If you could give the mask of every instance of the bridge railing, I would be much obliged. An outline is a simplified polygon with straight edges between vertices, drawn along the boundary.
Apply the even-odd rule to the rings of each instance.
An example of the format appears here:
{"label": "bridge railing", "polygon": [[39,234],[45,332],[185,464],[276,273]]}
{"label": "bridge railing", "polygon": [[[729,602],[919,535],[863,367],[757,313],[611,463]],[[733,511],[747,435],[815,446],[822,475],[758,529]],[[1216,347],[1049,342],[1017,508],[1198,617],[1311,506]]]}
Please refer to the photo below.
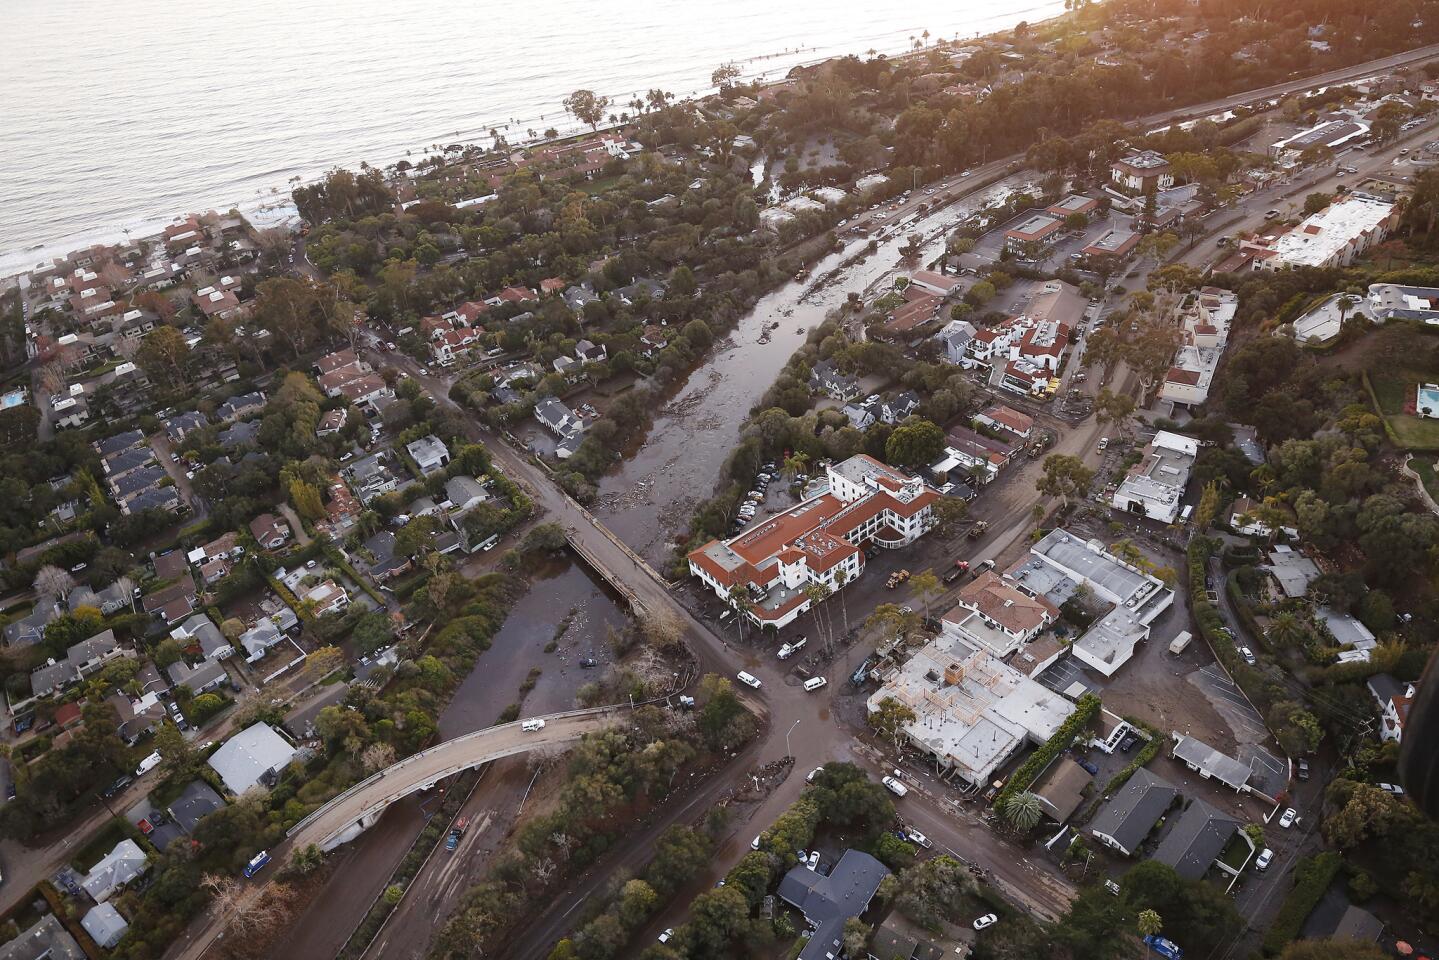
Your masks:
{"label": "bridge railing", "polygon": [[[325,815],[330,809],[385,778],[416,764],[440,752],[452,750],[465,743],[491,736],[498,732],[519,728],[525,720],[519,720],[509,723],[489,727],[442,742],[410,756],[382,770],[359,782],[333,798],[304,818],[287,831],[286,836],[292,837]],[[562,712],[529,719],[542,719],[548,722],[572,718],[592,716],[597,717],[621,712],[630,709],[629,704],[620,704]]]}

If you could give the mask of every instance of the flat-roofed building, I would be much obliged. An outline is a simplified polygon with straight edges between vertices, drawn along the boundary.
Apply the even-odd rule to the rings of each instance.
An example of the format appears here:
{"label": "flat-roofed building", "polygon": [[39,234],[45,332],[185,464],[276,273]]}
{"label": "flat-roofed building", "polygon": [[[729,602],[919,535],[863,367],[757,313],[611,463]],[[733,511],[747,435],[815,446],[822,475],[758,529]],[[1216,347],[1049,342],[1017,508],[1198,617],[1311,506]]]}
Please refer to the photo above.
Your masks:
{"label": "flat-roofed building", "polygon": [[1349,266],[1359,256],[1385,239],[1399,221],[1394,202],[1377,196],[1355,192],[1304,219],[1301,223],[1289,230],[1245,241],[1240,248],[1253,254],[1252,266],[1256,270],[1272,270],[1302,266],[1324,268]]}
{"label": "flat-roofed building", "polygon": [[1132,467],[1111,498],[1113,508],[1142,515],[1154,520],[1171,524],[1177,520],[1182,500],[1198,450],[1198,442],[1191,438],[1165,431],[1158,431],[1145,449],[1140,462]]}

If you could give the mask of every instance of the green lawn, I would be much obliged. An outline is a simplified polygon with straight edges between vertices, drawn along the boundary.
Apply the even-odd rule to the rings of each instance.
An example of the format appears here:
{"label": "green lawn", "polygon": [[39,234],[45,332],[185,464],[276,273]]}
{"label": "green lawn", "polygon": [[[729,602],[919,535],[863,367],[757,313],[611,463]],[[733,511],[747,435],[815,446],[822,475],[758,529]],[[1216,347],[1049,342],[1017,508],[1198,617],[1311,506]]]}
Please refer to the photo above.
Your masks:
{"label": "green lawn", "polygon": [[119,820],[112,819],[82,848],[72,858],[71,863],[77,870],[88,871],[128,835]]}
{"label": "green lawn", "polygon": [[1436,374],[1419,371],[1399,369],[1371,376],[1370,383],[1381,413],[1385,418],[1399,446],[1414,451],[1439,451],[1439,419],[1424,418],[1405,412],[1413,404],[1416,386],[1421,380],[1431,382],[1436,378]]}
{"label": "green lawn", "polygon": [[1436,458],[1432,456],[1413,456],[1410,461],[1411,468],[1417,473],[1430,496],[1439,502],[1439,472],[1436,472]]}

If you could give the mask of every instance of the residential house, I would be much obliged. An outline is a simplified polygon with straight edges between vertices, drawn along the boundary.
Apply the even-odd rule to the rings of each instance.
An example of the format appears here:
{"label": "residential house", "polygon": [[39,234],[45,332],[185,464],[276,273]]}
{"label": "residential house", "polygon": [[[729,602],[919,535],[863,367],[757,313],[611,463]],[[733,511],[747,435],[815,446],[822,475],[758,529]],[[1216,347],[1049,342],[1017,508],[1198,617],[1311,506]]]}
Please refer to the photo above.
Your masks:
{"label": "residential house", "polygon": [[364,548],[373,559],[367,571],[371,578],[380,583],[384,583],[411,568],[410,558],[396,554],[396,539],[394,534],[387,530],[380,530],[364,542]]}
{"label": "residential house", "polygon": [[962,586],[955,607],[944,614],[941,621],[941,630],[958,637],[971,645],[984,648],[996,657],[1002,658],[1011,655],[1059,618],[1059,609],[1043,597],[1030,595],[1011,582],[989,570]]}
{"label": "residential house", "polygon": [[127,884],[144,874],[148,868],[148,857],[140,846],[133,840],[126,838],[118,843],[113,849],[94,865],[80,882],[80,886],[98,903],[102,903]]}
{"label": "residential house", "polygon": [[1194,799],[1161,841],[1152,858],[1171,867],[1182,877],[1189,880],[1201,880],[1242,826],[1237,819],[1218,810],[1201,800]]}
{"label": "residential house", "polygon": [[445,495],[450,505],[449,510],[452,516],[462,515],[489,497],[484,485],[474,478],[462,475],[449,478],[445,485]]}
{"label": "residential house", "polygon": [[885,333],[897,337],[908,334],[939,316],[943,302],[941,298],[930,294],[917,287],[912,287],[905,290],[905,302],[890,313],[883,327]]}
{"label": "residential house", "polygon": [[207,426],[208,420],[203,413],[193,411],[179,414],[163,422],[164,430],[172,444],[180,444],[186,436]]}
{"label": "residential house", "polygon": [[268,651],[282,642],[285,637],[272,619],[262,618],[239,636],[238,640],[246,655],[246,663],[255,663],[264,657]]}
{"label": "residential house", "polygon": [[442,469],[450,460],[450,452],[443,442],[432,434],[407,443],[406,450],[424,475],[428,476]]}
{"label": "residential house", "polygon": [[1044,814],[1058,824],[1063,824],[1072,816],[1084,800],[1084,789],[1092,782],[1092,776],[1074,760],[1067,757],[1059,757],[1031,784],[1030,790],[1039,800]]}
{"label": "residential house", "polygon": [[880,396],[876,394],[865,399],[852,401],[841,408],[841,412],[847,417],[851,425],[857,429],[862,431],[877,422],[881,414],[883,405]]}
{"label": "residential house", "polygon": [[880,418],[882,422],[893,425],[898,424],[917,412],[920,405],[920,398],[912,391],[903,391],[883,401],[880,410]]}
{"label": "residential house", "polygon": [[995,431],[1012,436],[1021,441],[1028,441],[1033,434],[1034,418],[1005,405],[992,405],[974,417],[976,424]]}
{"label": "residential house", "polygon": [[257,414],[263,411],[266,403],[265,395],[261,392],[253,392],[231,398],[220,405],[217,411],[217,416],[220,421],[226,423]]}
{"label": "residential house", "polygon": [[203,582],[212,583],[228,575],[233,562],[243,555],[245,549],[239,543],[239,535],[234,531],[229,531],[214,540],[192,550],[187,555],[187,560],[201,570]]}
{"label": "residential house", "polygon": [[6,625],[2,630],[6,647],[27,646],[33,645],[44,639],[45,628],[49,622],[64,613],[60,606],[52,602],[38,602],[31,614]]}
{"label": "residential house", "polygon": [[167,808],[167,812],[177,825],[187,833],[193,833],[199,822],[209,815],[227,806],[223,798],[205,781],[197,779],[190,782]]}
{"label": "residential house", "polygon": [[1223,753],[1196,738],[1176,735],[1171,755],[1205,779],[1215,780],[1238,792],[1252,792],[1248,786],[1251,770],[1250,766]]}
{"label": "residential house", "polygon": [[535,403],[534,414],[537,421],[558,437],[565,438],[584,430],[584,421],[560,401],[553,397],[543,397]]}
{"label": "residential house", "polygon": [[339,612],[349,605],[350,599],[346,590],[330,578],[303,591],[298,599],[313,604],[316,616]]}
{"label": "residential house", "polygon": [[890,871],[870,854],[847,848],[827,876],[802,864],[791,868],[781,880],[777,892],[780,899],[799,910],[812,932],[797,955],[797,960],[825,960],[843,955],[844,930],[846,922],[863,914],[868,908],[881,883]]}
{"label": "residential house", "polygon": [[231,793],[240,797],[255,786],[269,786],[297,752],[282,736],[266,723],[258,723],[230,737],[207,761]]}
{"label": "residential house", "polygon": [[576,343],[576,358],[581,364],[599,363],[608,360],[607,349],[602,345],[597,345],[587,339],[582,339]]}
{"label": "residential house", "polygon": [[809,385],[812,392],[825,394],[842,403],[855,399],[861,395],[861,388],[857,378],[839,371],[833,363],[827,360],[820,360],[812,367],[809,381]]}
{"label": "residential house", "polygon": [[1378,705],[1380,719],[1379,734],[1382,740],[1402,743],[1403,734],[1416,693],[1415,684],[1402,682],[1385,672],[1370,677],[1367,683],[1368,689]]}
{"label": "residential house", "polygon": [[252,536],[263,549],[274,550],[284,545],[291,538],[291,531],[288,522],[282,518],[272,513],[263,513],[250,522],[249,527]]}
{"label": "residential house", "polygon": [[1366,288],[1369,309],[1377,321],[1381,322],[1393,319],[1415,320],[1429,325],[1439,324],[1439,288],[1410,286],[1386,283],[1375,283]]}
{"label": "residential house", "polygon": [[1207,286],[1202,288],[1192,305],[1181,316],[1183,338],[1160,390],[1160,398],[1193,409],[1206,401],[1221,357],[1228,341],[1230,327],[1238,306],[1238,294],[1221,288]]}
{"label": "residential house", "polygon": [[382,402],[394,396],[393,391],[379,374],[367,363],[359,359],[353,350],[341,350],[323,357],[317,362],[319,386],[325,395],[332,398],[341,397],[358,406],[368,404],[375,409]]}
{"label": "residential house", "polygon": [[[386,463],[384,457],[384,450],[355,460],[351,463],[346,472],[361,501],[366,503],[378,496],[399,489],[399,479]],[[334,495],[334,488],[332,484],[332,499]]]}
{"label": "residential house", "polygon": [[[108,950],[116,946],[129,928],[129,924],[111,903],[100,903],[85,913],[81,920],[81,926],[95,943],[102,949]],[[57,960],[63,955],[52,950],[43,956]],[[76,956],[83,956],[77,948]]]}
{"label": "residential house", "polygon": [[1153,829],[1156,823],[1181,796],[1179,789],[1146,768],[1140,766],[1115,795],[1101,809],[1089,825],[1089,831],[1096,840],[1126,856],[1133,856]]}
{"label": "residential house", "polygon": [[260,428],[259,422],[255,420],[236,422],[227,428],[219,432],[216,439],[222,448],[232,451],[247,447],[255,444]]}
{"label": "residential house", "polygon": [[224,666],[219,660],[205,659],[193,667],[183,660],[178,661],[167,668],[166,672],[173,687],[186,687],[195,696],[216,688],[227,682],[229,678]]}
{"label": "residential house", "polygon": [[146,439],[143,432],[137,429],[110,436],[102,440],[95,441],[92,446],[100,457],[104,458],[126,450],[144,445]]}
{"label": "residential house", "polygon": [[197,591],[193,580],[186,572],[178,581],[160,590],[147,595],[143,598],[142,605],[146,612],[159,616],[166,624],[175,624],[188,617],[194,608]]}
{"label": "residential house", "polygon": [[955,365],[970,366],[974,362],[968,354],[969,344],[976,334],[976,329],[969,321],[953,320],[936,335],[942,346],[944,361]]}
{"label": "residential house", "polygon": [[0,960],[86,960],[87,955],[54,913],[47,913],[13,939],[0,946]]}
{"label": "residential house", "polygon": [[44,665],[32,671],[31,689],[34,697],[47,697],[92,674],[109,662],[125,654],[116,641],[113,630],[108,629],[67,649],[65,658],[59,661],[50,660]]}
{"label": "residential house", "polygon": [[1146,445],[1139,463],[1132,467],[1111,498],[1113,508],[1139,514],[1170,525],[1176,522],[1190,473],[1198,454],[1198,442],[1192,438],[1161,430]]}
{"label": "residential house", "polygon": [[319,421],[316,430],[317,437],[325,437],[334,435],[340,432],[346,425],[348,418],[348,409],[343,407],[326,412]]}
{"label": "residential house", "polygon": [[171,637],[179,642],[182,647],[197,647],[205,660],[222,660],[234,654],[234,648],[208,616],[203,613],[197,613],[188,618],[171,632]]}

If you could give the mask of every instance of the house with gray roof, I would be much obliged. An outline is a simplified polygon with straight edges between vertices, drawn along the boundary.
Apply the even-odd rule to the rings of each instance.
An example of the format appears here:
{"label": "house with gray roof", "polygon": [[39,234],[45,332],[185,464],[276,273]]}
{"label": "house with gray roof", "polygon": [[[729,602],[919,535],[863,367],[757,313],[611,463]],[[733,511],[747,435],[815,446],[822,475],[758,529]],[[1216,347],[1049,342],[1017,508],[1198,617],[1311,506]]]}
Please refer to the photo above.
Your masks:
{"label": "house with gray roof", "polygon": [[857,378],[841,372],[831,361],[821,360],[812,367],[808,384],[812,392],[825,394],[838,401],[845,402],[860,397],[861,387]]}
{"label": "house with gray roof", "polygon": [[179,414],[163,422],[163,426],[168,437],[172,444],[180,444],[186,436],[208,426],[208,420],[202,413],[195,411]]}
{"label": "house with gray roof", "polygon": [[435,435],[427,435],[406,444],[406,450],[424,475],[428,476],[442,469],[450,460],[450,452],[444,443]]}
{"label": "house with gray roof", "polygon": [[253,444],[260,428],[258,421],[240,421],[220,432],[217,437],[220,446],[228,450],[233,450]]}
{"label": "house with gray roof", "polygon": [[254,392],[232,398],[221,405],[216,412],[220,422],[229,422],[261,412],[264,408],[266,401],[265,395],[261,392]]}
{"label": "house with gray roof", "polygon": [[534,410],[534,415],[537,421],[557,436],[563,439],[584,429],[583,421],[564,404],[554,397],[545,397],[537,401]]}
{"label": "house with gray roof", "polygon": [[102,903],[117,891],[144,873],[148,868],[148,858],[144,851],[134,840],[127,838],[120,842],[94,866],[81,881],[81,885],[97,903]]}
{"label": "house with gray roof", "polygon": [[96,442],[91,445],[101,457],[107,457],[130,448],[138,446],[145,442],[145,434],[140,430],[136,429],[117,434]]}
{"label": "house with gray roof", "polygon": [[254,663],[263,658],[267,652],[284,640],[283,634],[273,621],[267,618],[260,620],[237,638],[246,653],[246,663]]}
{"label": "house with gray roof", "polygon": [[151,510],[164,510],[174,513],[183,505],[176,487],[166,485],[154,487],[141,492],[126,502],[120,504],[121,513],[128,515],[135,515]]}
{"label": "house with gray roof", "polygon": [[450,512],[462,514],[487,499],[488,495],[485,486],[473,477],[460,475],[450,478],[445,485],[445,495],[450,504]]}
{"label": "house with gray roof", "polygon": [[1251,771],[1250,766],[1224,754],[1207,744],[1192,737],[1178,736],[1171,755],[1204,778],[1216,780],[1234,790],[1249,792],[1248,783]]}
{"label": "house with gray roof", "polygon": [[0,960],[86,960],[86,955],[73,937],[53,914],[47,914],[13,939],[0,946]]}
{"label": "house with gray roof", "polygon": [[173,687],[185,686],[196,696],[220,686],[228,680],[228,675],[224,667],[219,661],[208,659],[193,667],[181,660],[166,669]]}
{"label": "house with gray roof", "polygon": [[798,956],[798,960],[824,960],[842,955],[843,928],[848,919],[859,916],[867,910],[880,884],[890,871],[874,857],[861,851],[850,849],[845,851],[827,877],[802,865],[795,866],[782,878],[778,890],[779,898],[799,910],[813,932]]}
{"label": "house with gray roof", "polygon": [[1241,826],[1238,820],[1196,798],[1183,812],[1177,821],[1163,838],[1152,858],[1168,865],[1186,879],[1197,880],[1203,877]]}
{"label": "house with gray roof", "polygon": [[148,446],[127,449],[101,461],[102,470],[107,478],[118,479],[136,470],[156,463],[156,458]]}
{"label": "house with gray roof", "polygon": [[113,948],[120,940],[128,929],[129,925],[112,904],[102,902],[90,910],[81,918],[81,925],[94,942],[103,949]]}
{"label": "house with gray roof", "polygon": [[187,833],[191,833],[203,818],[227,805],[225,801],[208,783],[198,779],[189,783],[180,794],[167,808],[168,812],[177,825]]}
{"label": "house with gray roof", "polygon": [[172,631],[171,636],[185,646],[198,646],[205,660],[220,660],[232,655],[235,649],[205,613],[196,613],[188,618]]}
{"label": "house with gray roof", "polygon": [[227,789],[237,796],[258,785],[268,786],[297,753],[296,749],[270,726],[264,723],[258,723],[230,737],[206,762],[219,774]]}
{"label": "house with gray roof", "polygon": [[1181,795],[1179,790],[1167,781],[1144,768],[1139,768],[1115,796],[1107,802],[1090,824],[1089,831],[1098,841],[1127,856],[1132,856],[1152,830],[1159,819]]}
{"label": "house with gray roof", "polygon": [[6,646],[28,646],[36,644],[44,638],[45,626],[63,612],[57,604],[42,602],[37,604],[31,614],[6,625],[3,629],[3,636]]}

